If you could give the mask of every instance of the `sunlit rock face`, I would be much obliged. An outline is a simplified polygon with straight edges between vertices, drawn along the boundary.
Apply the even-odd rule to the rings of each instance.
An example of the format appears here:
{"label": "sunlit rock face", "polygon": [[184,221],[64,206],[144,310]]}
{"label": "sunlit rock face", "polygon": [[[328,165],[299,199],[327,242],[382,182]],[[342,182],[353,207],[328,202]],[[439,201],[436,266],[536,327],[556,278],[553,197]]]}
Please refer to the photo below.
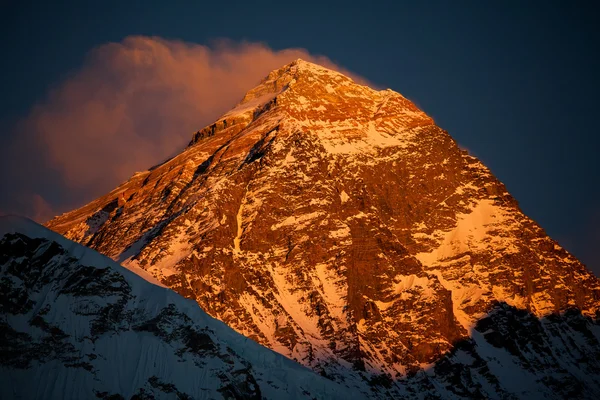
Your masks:
{"label": "sunlit rock face", "polygon": [[[342,383],[362,379],[383,392],[396,394],[412,385],[433,395],[525,397],[533,393],[562,396],[568,385],[543,378],[557,371],[583,388],[579,395],[598,392],[598,329],[595,320],[600,303],[599,280],[521,211],[514,199],[481,162],[458,147],[452,137],[402,95],[390,90],[379,91],[354,83],[349,77],[300,59],[271,73],[226,115],[194,134],[188,147],[175,157],[147,171],[137,173],[112,192],[79,209],[53,219],[47,227],[99,251],[133,269],[142,269],[184,296],[196,300],[205,311],[251,339]],[[489,331],[502,332],[501,322],[517,311],[524,314],[514,318],[519,338],[510,346]],[[495,362],[503,357],[532,375],[522,374],[531,385],[515,385],[512,374],[502,374]],[[587,339],[568,339],[575,320]],[[501,315],[487,330],[479,327],[495,315]],[[568,358],[553,351],[559,344],[570,352]],[[539,330],[526,330],[530,320],[539,323]],[[583,367],[578,354],[588,354]]]}

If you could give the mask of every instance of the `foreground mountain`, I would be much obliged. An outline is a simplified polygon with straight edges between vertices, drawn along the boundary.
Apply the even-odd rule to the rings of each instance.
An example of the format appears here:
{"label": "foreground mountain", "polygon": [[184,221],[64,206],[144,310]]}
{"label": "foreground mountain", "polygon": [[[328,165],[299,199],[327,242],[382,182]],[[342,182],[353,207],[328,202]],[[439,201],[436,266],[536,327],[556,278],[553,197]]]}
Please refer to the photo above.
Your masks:
{"label": "foreground mountain", "polygon": [[390,90],[378,91],[357,84],[339,73],[299,60],[273,72],[246,95],[240,104],[209,126],[197,132],[183,153],[145,172],[137,173],[110,193],[85,206],[49,221],[48,227],[133,268],[142,268],[168,287],[198,302],[205,311],[248,337],[343,384],[359,388],[365,381],[393,397],[414,388],[420,393],[474,397],[599,396],[600,349],[596,319],[600,303],[600,284],[596,278],[521,211],[514,199],[482,163],[459,148],[451,137],[406,98]]}
{"label": "foreground mountain", "polygon": [[196,303],[185,299],[170,290],[150,283],[98,253],[68,240],[28,220],[4,216],[0,221],[0,284],[2,288],[0,307],[2,315],[0,353],[0,398],[5,399],[203,399],[225,398],[232,399],[332,398],[347,399],[349,395],[342,387],[236,333],[222,323],[203,313]]}

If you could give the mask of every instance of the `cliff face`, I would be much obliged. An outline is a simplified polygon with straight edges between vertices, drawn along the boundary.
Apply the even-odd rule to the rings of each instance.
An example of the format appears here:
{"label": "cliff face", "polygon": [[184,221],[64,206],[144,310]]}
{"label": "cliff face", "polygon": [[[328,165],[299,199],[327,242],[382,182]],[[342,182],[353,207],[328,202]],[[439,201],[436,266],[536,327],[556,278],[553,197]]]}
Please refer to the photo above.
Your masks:
{"label": "cliff face", "polygon": [[[147,171],[136,174],[106,196],[49,222],[46,226],[133,268],[141,268],[183,296],[196,300],[204,310],[246,336],[333,379],[342,381],[360,376],[380,386],[419,375],[423,380],[446,379],[452,368],[437,369],[433,379],[425,373],[444,360],[446,366],[464,362],[456,345],[466,348],[474,364],[464,363],[473,375],[456,378],[465,385],[465,396],[479,393],[525,395],[506,386],[515,379],[501,375],[491,366],[501,353],[538,378],[541,372],[559,368],[586,388],[584,374],[569,370],[552,350],[570,329],[564,314],[568,309],[589,333],[589,342],[570,341],[570,355],[598,351],[596,316],[600,302],[599,281],[520,210],[515,200],[482,163],[459,148],[451,137],[403,96],[390,90],[378,91],[356,84],[342,74],[299,60],[269,74],[257,87],[248,92],[240,104],[211,125],[195,133],[188,147],[179,155]],[[515,330],[546,347],[542,355],[522,355],[530,345],[507,344]],[[589,359],[589,374],[598,374],[598,359]],[[548,382],[534,390],[558,393]],[[531,362],[528,356],[546,359],[549,365]],[[559,327],[550,332],[548,317]],[[539,328],[528,328],[535,320]]]}

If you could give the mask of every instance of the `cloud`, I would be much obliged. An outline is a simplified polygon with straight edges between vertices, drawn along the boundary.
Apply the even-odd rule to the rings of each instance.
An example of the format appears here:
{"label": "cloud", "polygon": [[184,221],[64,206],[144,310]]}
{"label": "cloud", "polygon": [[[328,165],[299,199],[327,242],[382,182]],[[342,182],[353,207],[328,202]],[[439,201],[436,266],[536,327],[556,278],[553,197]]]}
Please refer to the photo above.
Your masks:
{"label": "cloud", "polygon": [[2,158],[11,164],[4,167],[15,171],[13,176],[4,179],[18,192],[37,193],[33,201],[21,202],[18,193],[10,199],[1,199],[0,207],[44,220],[50,209],[65,210],[91,200],[111,189],[136,171],[144,170],[183,149],[193,132],[210,123],[233,106],[269,72],[296,59],[301,58],[334,68],[351,75],[325,57],[312,55],[303,49],[271,50],[266,44],[219,40],[212,47],[155,37],[131,36],[118,43],[108,43],[92,50],[80,69],[50,91],[45,99],[33,107],[27,118],[19,123],[8,151]]}

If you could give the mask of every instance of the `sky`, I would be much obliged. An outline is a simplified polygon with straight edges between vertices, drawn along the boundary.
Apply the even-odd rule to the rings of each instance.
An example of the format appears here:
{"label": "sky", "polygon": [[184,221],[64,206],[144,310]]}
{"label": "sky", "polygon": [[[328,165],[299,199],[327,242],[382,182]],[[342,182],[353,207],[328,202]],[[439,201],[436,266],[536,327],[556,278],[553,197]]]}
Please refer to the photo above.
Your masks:
{"label": "sky", "polygon": [[483,161],[507,187],[525,213],[537,221],[550,235],[600,275],[600,164],[597,120],[600,88],[600,31],[597,25],[600,8],[594,1],[508,1],[374,2],[352,5],[359,2],[218,2],[66,1],[58,3],[7,0],[3,4],[0,24],[3,58],[0,68],[0,213],[21,213],[40,221],[82,205],[114,188],[136,171],[146,169],[186,146],[192,134],[232,106],[267,72],[299,57],[334,67],[381,88],[391,88],[413,101],[464,147]]}

